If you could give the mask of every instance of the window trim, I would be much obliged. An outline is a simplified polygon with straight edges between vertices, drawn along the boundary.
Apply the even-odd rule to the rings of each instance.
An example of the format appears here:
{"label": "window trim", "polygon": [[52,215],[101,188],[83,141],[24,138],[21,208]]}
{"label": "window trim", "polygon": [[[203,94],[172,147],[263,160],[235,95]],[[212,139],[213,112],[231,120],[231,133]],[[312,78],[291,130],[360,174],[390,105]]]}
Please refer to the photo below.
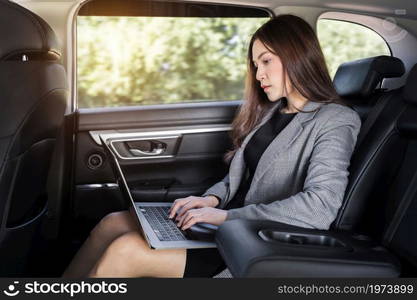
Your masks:
{"label": "window trim", "polygon": [[[416,56],[408,49],[415,49],[417,46],[417,39],[414,35],[401,25],[401,21],[390,22],[395,25],[390,31],[382,26],[384,20],[382,16],[378,17],[372,15],[368,15],[356,13],[352,13],[330,10],[328,10],[320,14],[316,21],[316,22],[323,18],[343,21],[347,21],[361,25],[371,29],[381,36],[388,45],[392,56],[394,56],[402,60],[406,67],[406,71],[403,76],[396,78],[387,78],[383,80],[382,87],[388,89],[395,89],[404,85],[410,69],[416,62]],[[398,33],[404,33],[400,40],[396,39]],[[398,15],[398,19],[402,20],[403,16]],[[392,19],[393,16],[389,16],[388,20]]]}
{"label": "window trim", "polygon": [[330,20],[344,22],[353,24],[361,26],[366,28],[370,30],[379,36],[385,43],[388,48],[389,52],[390,52],[390,56],[393,56],[393,53],[391,47],[384,37],[383,35],[382,35],[373,28],[367,25],[360,23],[356,21],[351,20],[341,19],[334,17],[322,17],[322,15],[327,13],[328,12],[324,13],[320,16],[319,17],[316,22],[316,31],[318,35],[318,22],[321,20]]}

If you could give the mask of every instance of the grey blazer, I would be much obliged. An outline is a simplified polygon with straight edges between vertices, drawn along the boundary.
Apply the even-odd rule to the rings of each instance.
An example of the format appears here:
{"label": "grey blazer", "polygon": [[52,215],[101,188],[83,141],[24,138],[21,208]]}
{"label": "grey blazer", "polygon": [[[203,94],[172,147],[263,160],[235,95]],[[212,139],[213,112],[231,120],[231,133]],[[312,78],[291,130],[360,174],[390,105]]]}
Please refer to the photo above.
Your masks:
{"label": "grey blazer", "polygon": [[[259,220],[270,220],[308,228],[327,229],[334,220],[341,205],[348,181],[348,168],[361,124],[358,114],[350,108],[339,104],[323,104],[310,101],[304,106],[303,111],[314,111],[307,113],[298,113],[292,120],[269,145],[261,157],[256,169],[250,188],[245,198],[244,207],[228,210],[227,220],[241,218]],[[247,136],[231,161],[229,172],[224,179],[207,190],[202,196],[214,195],[221,199],[219,208],[223,208],[235,195],[242,179],[248,174],[243,153],[248,142],[253,135],[272,115],[282,104],[278,102],[271,109],[258,125]]]}

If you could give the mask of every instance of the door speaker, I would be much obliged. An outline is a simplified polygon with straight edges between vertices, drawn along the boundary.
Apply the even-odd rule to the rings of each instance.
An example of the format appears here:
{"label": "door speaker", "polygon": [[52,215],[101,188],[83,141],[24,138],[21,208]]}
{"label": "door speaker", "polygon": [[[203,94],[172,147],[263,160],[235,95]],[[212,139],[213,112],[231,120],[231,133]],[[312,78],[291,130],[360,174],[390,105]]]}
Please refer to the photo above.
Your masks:
{"label": "door speaker", "polygon": [[88,156],[87,163],[88,168],[94,170],[99,168],[102,167],[104,160],[104,154],[100,153],[93,153]]}

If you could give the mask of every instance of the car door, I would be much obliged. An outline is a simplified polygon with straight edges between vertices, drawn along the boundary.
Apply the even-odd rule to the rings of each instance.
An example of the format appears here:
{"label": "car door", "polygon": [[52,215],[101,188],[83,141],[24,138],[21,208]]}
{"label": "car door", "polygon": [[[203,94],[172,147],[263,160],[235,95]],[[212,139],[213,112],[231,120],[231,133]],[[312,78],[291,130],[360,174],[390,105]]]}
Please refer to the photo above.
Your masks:
{"label": "car door", "polygon": [[99,109],[81,109],[76,112],[75,141],[74,189],[73,200],[74,216],[89,219],[97,219],[110,212],[126,208],[115,182],[109,158],[105,155],[99,140],[99,134],[110,140],[117,154],[135,201],[147,201],[164,202],[191,195],[200,195],[210,186],[222,178],[227,171],[227,166],[223,159],[224,153],[230,148],[229,129],[239,102],[233,102],[208,103],[189,105],[174,105],[155,108],[151,107],[116,109],[105,112]]}
{"label": "car door", "polygon": [[[231,124],[241,103],[246,65],[246,44],[251,31],[267,20],[271,13],[262,9],[212,5],[142,1],[117,2],[111,1],[90,1],[79,12],[77,33],[78,93],[74,103],[76,108],[68,120],[73,144],[70,198],[67,214],[72,232],[84,236],[98,220],[110,212],[126,209],[126,204],[115,181],[110,162],[101,145],[99,136],[108,139],[116,153],[135,201],[171,202],[175,199],[192,195],[200,195],[208,188],[223,178],[227,172],[228,166],[223,155],[232,148],[230,135]],[[131,47],[136,49],[135,55],[142,50],[142,40],[153,34],[155,39],[160,36],[154,32],[159,26],[165,29],[163,41],[171,45],[164,52],[154,48],[154,44],[148,41],[143,64],[149,63],[148,57],[155,55],[162,58],[156,73],[150,72],[148,66],[126,74],[120,74],[133,63],[126,59],[129,50],[122,47],[114,51],[115,43],[126,43],[126,36],[119,38],[117,32],[108,33],[108,27],[135,31],[137,35],[149,33],[131,41]],[[181,31],[180,36],[168,41],[170,27],[175,28]],[[93,35],[108,35],[112,40],[91,42]],[[114,60],[106,68],[98,62],[104,56]],[[131,88],[127,93],[121,95],[119,90],[128,81]],[[135,66],[140,65],[142,61],[136,56],[131,56]],[[245,18],[249,22],[239,30],[238,26]],[[134,29],[130,29],[128,22],[136,22]],[[99,45],[106,48],[103,54],[103,49],[93,52]],[[223,39],[218,37],[213,40],[214,33],[223,35]],[[216,56],[206,57],[208,51],[212,51]],[[245,29],[244,39],[238,36]],[[102,28],[102,32],[94,32],[95,28]],[[201,30],[212,30],[208,35]],[[196,27],[200,31],[188,32]],[[119,84],[107,80],[114,78]],[[205,40],[197,40],[206,34]],[[142,87],[139,92],[133,87]],[[222,61],[230,65],[219,65]],[[230,68],[235,63],[236,70]],[[181,82],[176,86],[173,81]],[[161,21],[161,15],[167,18]],[[185,52],[181,55],[180,48]]]}

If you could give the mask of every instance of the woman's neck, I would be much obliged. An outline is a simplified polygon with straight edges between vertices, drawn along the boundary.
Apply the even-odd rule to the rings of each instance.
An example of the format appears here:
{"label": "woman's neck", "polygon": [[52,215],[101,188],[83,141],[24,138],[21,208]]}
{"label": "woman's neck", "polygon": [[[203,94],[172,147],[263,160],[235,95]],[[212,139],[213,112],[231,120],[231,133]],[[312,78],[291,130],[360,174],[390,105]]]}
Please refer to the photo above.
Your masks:
{"label": "woman's neck", "polygon": [[308,99],[304,97],[299,93],[292,93],[286,97],[287,99],[287,105],[282,109],[281,110],[282,113],[296,113],[303,109],[304,106],[308,103]]}

